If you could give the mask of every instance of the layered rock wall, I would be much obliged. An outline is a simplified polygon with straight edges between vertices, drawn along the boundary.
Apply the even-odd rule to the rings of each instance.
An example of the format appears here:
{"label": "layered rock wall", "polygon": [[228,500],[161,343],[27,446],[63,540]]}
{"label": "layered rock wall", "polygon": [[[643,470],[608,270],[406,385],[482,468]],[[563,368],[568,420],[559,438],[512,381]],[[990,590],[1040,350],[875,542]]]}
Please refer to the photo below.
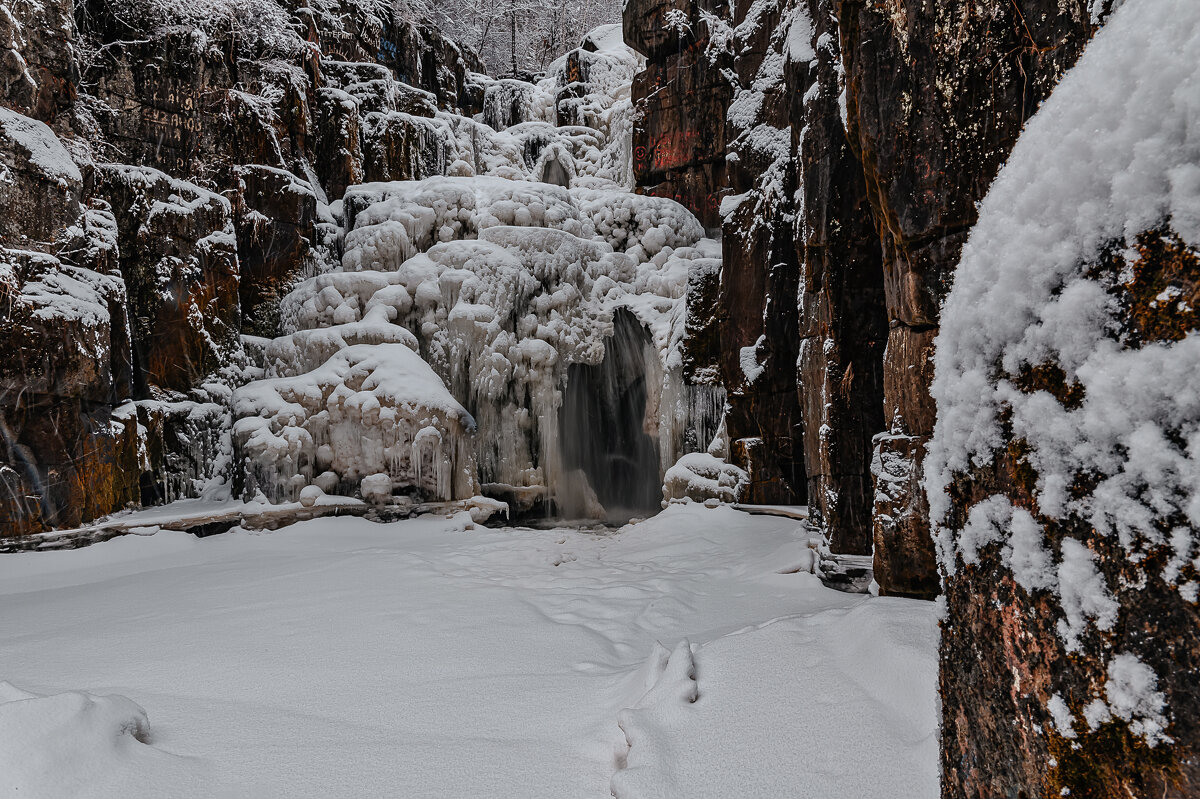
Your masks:
{"label": "layered rock wall", "polygon": [[876,442],[874,530],[877,581],[888,592],[933,595],[938,582],[928,523],[928,506],[920,485],[926,448],[936,416],[928,391],[933,369],[933,342],[939,326],[939,308],[951,284],[963,243],[976,218],[976,207],[1016,141],[1024,123],[1076,59],[1093,31],[1092,2],[1047,3],[1040,0],[1002,4],[902,2],[888,6],[850,0],[842,4],[839,17],[845,69],[848,126],[852,148],[858,151],[881,245],[888,328],[884,366],[884,429]]}
{"label": "layered rock wall", "polygon": [[435,174],[450,167],[443,153],[390,145],[391,130],[377,119],[403,117],[402,139],[422,141],[412,130],[439,112],[480,105],[478,61],[422,23],[381,13],[371,3],[318,3],[292,9],[266,1],[249,16],[221,3],[204,10],[110,0],[81,3],[11,3],[0,8],[0,196],[7,212],[0,226],[0,278],[4,299],[0,343],[6,351],[0,395],[0,524],[5,536],[73,526],[122,508],[194,494],[216,477],[228,492],[232,453],[228,393],[248,364],[241,337],[279,334],[278,301],[297,281],[316,273],[337,257],[336,224],[326,206],[369,172]]}
{"label": "layered rock wall", "polygon": [[[625,11],[625,37],[648,56],[647,70],[638,77],[635,167],[642,190],[659,194],[679,180],[694,180],[718,198],[724,245],[718,314],[721,374],[729,394],[727,423],[736,461],[752,474],[744,502],[807,502],[839,552],[875,554],[875,577],[884,593],[932,597],[939,587],[921,476],[936,409],[929,395],[939,311],[979,202],[1028,118],[1075,59],[1106,11],[1095,3],[881,4],[845,0],[838,2],[764,2],[723,9],[695,3],[631,4]],[[703,108],[694,100],[699,86],[712,86]],[[676,146],[696,135],[709,149]],[[723,106],[722,126],[711,120]],[[724,166],[714,151],[723,142]]]}

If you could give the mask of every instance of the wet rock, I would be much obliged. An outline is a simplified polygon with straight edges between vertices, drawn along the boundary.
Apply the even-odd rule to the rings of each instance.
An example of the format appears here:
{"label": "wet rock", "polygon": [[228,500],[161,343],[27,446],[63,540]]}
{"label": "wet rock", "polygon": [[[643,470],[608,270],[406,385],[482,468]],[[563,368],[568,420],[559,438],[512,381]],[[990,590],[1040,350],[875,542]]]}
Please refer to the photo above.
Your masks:
{"label": "wet rock", "polygon": [[317,215],[317,198],[311,186],[288,172],[264,166],[253,165],[238,168],[240,187],[235,208],[239,270],[238,286],[244,333],[269,337],[281,335],[279,324],[279,301],[295,282],[314,273],[314,257],[311,253]]}
{"label": "wet rock", "polygon": [[871,439],[884,426],[882,362],[887,328],[879,242],[861,166],[847,139],[841,104],[841,56],[832,2],[812,0],[792,14],[792,31],[808,26],[806,61],[794,58],[790,73],[797,90],[792,93],[792,115],[805,121],[796,133],[803,207],[797,218],[797,245],[801,274],[799,295],[800,341],[797,384],[804,418],[804,449],[811,517],[828,532],[834,553],[870,554],[872,547],[872,516]]}
{"label": "wet rock", "polygon": [[97,191],[107,198],[114,210],[119,233],[120,267],[128,290],[138,393],[146,397],[150,386],[184,392],[198,385],[204,376],[231,361],[242,348],[238,339],[241,321],[238,297],[239,265],[231,205],[226,198],[151,169],[120,165],[103,165],[96,168]]}
{"label": "wet rock", "polygon": [[[731,23],[744,38],[735,43],[735,69],[739,75],[729,111],[729,187],[733,195],[724,208],[721,302],[722,375],[727,391],[727,427],[732,446],[733,462],[750,473],[750,483],[740,501],[758,504],[805,504],[808,488],[803,454],[802,411],[795,387],[800,325],[796,303],[800,273],[791,223],[795,215],[796,172],[792,146],[792,126],[787,99],[792,87],[783,67],[786,29],[778,25],[785,8],[782,3],[753,9],[763,14],[746,24],[747,9],[737,9]],[[770,47],[750,47],[749,39],[765,37]]]}

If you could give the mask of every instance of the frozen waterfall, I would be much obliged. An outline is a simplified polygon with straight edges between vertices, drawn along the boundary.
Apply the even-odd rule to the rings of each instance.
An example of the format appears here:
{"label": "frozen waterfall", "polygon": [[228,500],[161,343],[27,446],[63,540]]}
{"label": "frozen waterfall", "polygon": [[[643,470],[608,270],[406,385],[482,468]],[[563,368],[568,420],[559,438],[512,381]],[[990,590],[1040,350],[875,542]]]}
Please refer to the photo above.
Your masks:
{"label": "frozen waterfall", "polygon": [[350,185],[343,199],[321,209],[337,248],[324,270],[294,286],[279,306],[283,336],[257,345],[251,380],[232,394],[233,436],[242,495],[284,503],[316,491],[359,496],[381,505],[460,500],[481,494],[508,502],[511,514],[623,520],[659,509],[664,475],[681,455],[707,448],[718,428],[725,398],[720,388],[685,384],[681,357],[688,273],[712,269],[721,251],[690,212],[672,200],[635,194],[629,190],[629,83],[638,66],[636,55],[623,46],[590,55],[595,83],[572,107],[580,123],[555,127],[554,76],[537,85],[495,82],[480,120],[443,113],[421,122],[428,157],[411,170],[424,178]]}

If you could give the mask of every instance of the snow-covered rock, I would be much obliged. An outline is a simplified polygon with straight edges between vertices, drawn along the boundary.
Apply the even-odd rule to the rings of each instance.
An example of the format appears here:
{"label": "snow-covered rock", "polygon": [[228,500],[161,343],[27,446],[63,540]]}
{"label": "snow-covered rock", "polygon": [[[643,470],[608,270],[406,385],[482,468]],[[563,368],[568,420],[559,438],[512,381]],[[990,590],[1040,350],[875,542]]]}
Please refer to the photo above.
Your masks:
{"label": "snow-covered rock", "polygon": [[[956,760],[1009,759],[1028,774],[1044,774],[1054,793],[1117,795],[1136,790],[1171,795],[1178,780],[1195,784],[1200,737],[1193,670],[1185,664],[1200,642],[1195,610],[1200,572],[1200,399],[1196,381],[1200,363],[1200,124],[1200,5],[1166,0],[1130,0],[1119,8],[1028,126],[983,203],[942,316],[933,392],[939,411],[925,475],[948,603],[943,633],[943,691],[958,698],[942,735]],[[1024,733],[988,736],[973,731],[993,724]],[[984,711],[970,699],[983,695],[1005,699]],[[1114,757],[1113,752],[1156,749],[1155,757]]]}
{"label": "snow-covered rock", "polygon": [[274,502],[295,501],[315,478],[329,471],[337,475],[343,490],[361,488],[365,499],[391,495],[393,488],[408,487],[431,499],[445,500],[472,496],[476,484],[471,436],[476,426],[470,414],[451,396],[433,370],[405,344],[357,344],[340,350],[313,371],[290,377],[278,377],[250,383],[233,393],[235,441],[245,462],[247,494],[260,491]]}
{"label": "snow-covered rock", "polygon": [[713,499],[725,503],[732,503],[736,501],[740,492],[749,481],[749,476],[740,468],[706,452],[693,452],[683,456],[665,473],[663,488],[664,503],[686,499],[698,502],[706,502]]}

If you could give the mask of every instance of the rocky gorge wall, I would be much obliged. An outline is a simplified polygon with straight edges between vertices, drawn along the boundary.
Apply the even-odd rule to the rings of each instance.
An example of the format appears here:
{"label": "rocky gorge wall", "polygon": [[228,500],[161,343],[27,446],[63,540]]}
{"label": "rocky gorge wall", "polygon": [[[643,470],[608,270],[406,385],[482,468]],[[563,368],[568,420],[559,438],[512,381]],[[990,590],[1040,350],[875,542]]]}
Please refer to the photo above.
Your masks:
{"label": "rocky gorge wall", "polygon": [[[1193,733],[1196,603],[1189,570],[1199,525],[1185,512],[1190,490],[1175,481],[1195,468],[1188,442],[1197,416],[1183,387],[1150,414],[1164,430],[1162,472],[1106,480],[1124,459],[1135,465],[1137,445],[1090,427],[1083,450],[1106,454],[1072,469],[1061,438],[1083,421],[1066,421],[1036,442],[1019,434],[1054,407],[998,399],[998,433],[976,428],[983,417],[962,415],[930,467],[930,444],[951,403],[967,407],[991,386],[1045,399],[1082,418],[1115,388],[1062,349],[1047,362],[985,364],[969,379],[938,347],[986,340],[981,320],[1013,314],[1008,299],[980,300],[986,286],[1006,285],[1006,268],[1055,298],[1063,288],[1026,271],[1039,260],[1032,250],[1010,268],[1003,259],[1052,216],[1049,209],[975,250],[975,302],[959,299],[953,328],[943,331],[942,315],[983,202],[1030,120],[1112,14],[1109,4],[1092,2],[937,3],[812,0],[723,5],[645,0],[626,5],[626,37],[648,57],[647,78],[672,72],[690,52],[701,74],[662,82],[640,100],[634,138],[646,154],[715,127],[712,114],[724,107],[724,127],[672,163],[672,173],[704,186],[679,198],[701,214],[703,197],[720,196],[723,263],[695,309],[712,343],[688,354],[721,374],[729,395],[726,418],[733,461],[750,475],[743,502],[806,502],[837,553],[872,553],[880,593],[932,598],[945,591],[941,670],[943,796],[1188,795],[1194,790]],[[1091,196],[1117,197],[1125,209],[1091,251],[1063,260],[1105,286],[1110,303],[1098,324],[1128,349],[1175,341],[1169,374],[1187,370],[1192,286],[1198,275],[1192,249],[1161,200],[1123,183],[1095,187],[1075,177],[1055,207],[1092,209]],[[1118,57],[1119,43],[1094,58],[1093,73],[1132,71],[1152,39],[1164,54],[1156,67],[1168,82],[1189,64],[1189,45],[1143,32],[1126,34],[1133,55]],[[1076,119],[1042,135],[1099,157],[1079,134],[1130,146],[1120,124]],[[1176,115],[1166,152],[1195,168],[1199,154],[1177,135],[1196,126]],[[1126,30],[1142,15],[1181,13],[1184,3],[1149,1],[1124,11]],[[676,190],[652,165],[635,164],[641,190],[658,194]],[[997,216],[1050,190],[1028,169],[1029,196],[994,201]],[[1195,84],[1181,76],[1175,87],[1179,115],[1196,106]],[[1090,101],[1114,110],[1157,83],[1147,76],[1141,93]],[[1158,147],[1159,133],[1144,129],[1140,152]],[[722,79],[726,85],[701,95],[694,90]],[[654,37],[658,28],[670,29],[670,47]],[[1170,113],[1166,99],[1147,119]],[[725,142],[725,165],[710,149]],[[934,401],[935,364],[943,391]],[[1107,519],[1094,509],[1115,502]]]}
{"label": "rocky gorge wall", "polygon": [[[434,170],[441,166],[378,146],[388,132],[374,120],[403,108],[425,118],[472,101],[468,80],[473,59],[432,31],[358,3],[252,7],[230,3],[197,10],[117,1],[14,3],[0,7],[3,82],[0,189],[8,212],[0,239],[0,283],[4,294],[3,389],[0,393],[0,524],[7,536],[71,526],[122,508],[191,494],[230,465],[227,369],[245,365],[241,334],[276,335],[279,297],[290,284],[332,257],[332,220],[318,218],[317,206],[386,159],[400,169]],[[377,60],[389,80],[341,67],[336,58]],[[392,80],[389,67],[412,77],[415,87]]]}
{"label": "rocky gorge wall", "polygon": [[647,56],[647,69],[636,81],[635,170],[642,191],[676,196],[702,218],[716,207],[725,253],[710,322],[721,345],[692,354],[717,366],[729,395],[728,424],[735,461],[751,474],[748,502],[807,502],[841,553],[875,553],[876,579],[885,593],[933,597],[939,588],[921,475],[936,412],[929,394],[940,308],[981,198],[1030,116],[1081,51],[1105,13],[1096,3],[974,3],[763,2],[726,7],[693,2],[647,0],[626,6],[625,38]]}
{"label": "rocky gorge wall", "polygon": [[[612,423],[642,429],[639,511],[658,506],[662,476],[681,455],[705,449],[717,436],[724,390],[711,372],[696,380],[682,363],[691,275],[715,274],[720,248],[674,199],[633,195],[630,86],[641,62],[612,25],[598,28],[539,77],[495,80],[476,71],[478,61],[423,22],[403,17],[388,3],[225,0],[200,8],[98,0],[75,5],[4,7],[10,31],[0,188],[13,211],[3,232],[4,342],[15,354],[4,363],[0,512],[6,546],[30,533],[71,528],[112,512],[181,498],[305,505],[328,493],[402,510],[423,501],[469,501],[481,493],[504,500],[511,511],[606,516],[596,492],[628,453],[603,453],[603,432],[561,410],[569,375],[631,369],[624,395],[609,398],[639,417]],[[628,336],[649,341],[634,360],[619,355]],[[559,441],[561,425],[588,453],[582,460]]]}

